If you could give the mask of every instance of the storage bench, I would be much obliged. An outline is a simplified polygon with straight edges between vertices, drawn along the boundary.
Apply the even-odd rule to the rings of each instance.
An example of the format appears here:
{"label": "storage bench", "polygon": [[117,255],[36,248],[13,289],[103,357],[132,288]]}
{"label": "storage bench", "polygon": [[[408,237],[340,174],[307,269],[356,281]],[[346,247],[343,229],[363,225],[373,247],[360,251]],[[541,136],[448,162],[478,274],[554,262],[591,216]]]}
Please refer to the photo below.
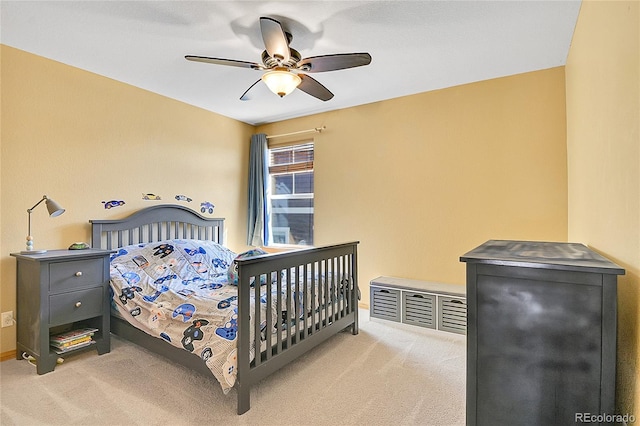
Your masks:
{"label": "storage bench", "polygon": [[370,317],[398,322],[460,334],[466,334],[466,286],[431,282],[401,278],[381,276],[370,281]]}

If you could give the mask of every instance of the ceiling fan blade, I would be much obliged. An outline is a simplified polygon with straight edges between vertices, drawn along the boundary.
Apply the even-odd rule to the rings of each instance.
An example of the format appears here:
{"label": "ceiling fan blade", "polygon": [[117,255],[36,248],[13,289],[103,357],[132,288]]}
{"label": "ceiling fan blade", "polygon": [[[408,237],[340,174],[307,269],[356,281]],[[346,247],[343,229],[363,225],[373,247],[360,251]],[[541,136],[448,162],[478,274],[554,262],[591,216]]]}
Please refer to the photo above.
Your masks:
{"label": "ceiling fan blade", "polygon": [[280,23],[272,18],[264,17],[260,17],[260,25],[262,36],[267,52],[272,58],[281,60],[283,62],[290,60],[290,53],[287,35],[285,33]]}
{"label": "ceiling fan blade", "polygon": [[240,100],[245,101],[253,99],[248,95],[248,94],[254,86],[261,82],[261,78],[254,83],[244,92],[240,98]]}
{"label": "ceiling fan blade", "polygon": [[330,91],[324,86],[316,80],[309,76],[302,74],[298,74],[302,81],[297,88],[312,96],[313,96],[323,101],[327,101],[333,98],[334,94]]}
{"label": "ceiling fan blade", "polygon": [[217,58],[188,55],[184,58],[191,61],[209,63],[219,65],[231,66],[261,70],[265,68],[261,65],[256,63],[236,60]]}
{"label": "ceiling fan blade", "polygon": [[321,72],[337,70],[351,68],[368,65],[371,61],[371,56],[367,53],[349,53],[345,54],[336,54],[311,57],[302,59],[296,66],[297,68],[307,72]]}

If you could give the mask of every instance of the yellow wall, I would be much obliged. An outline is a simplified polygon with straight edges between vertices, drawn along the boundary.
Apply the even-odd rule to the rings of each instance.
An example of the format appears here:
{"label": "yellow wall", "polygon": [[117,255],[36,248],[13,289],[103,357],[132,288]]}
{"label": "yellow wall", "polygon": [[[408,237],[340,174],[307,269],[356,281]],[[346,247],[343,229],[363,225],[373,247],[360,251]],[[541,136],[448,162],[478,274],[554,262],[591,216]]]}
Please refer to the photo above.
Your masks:
{"label": "yellow wall", "polygon": [[640,389],[636,383],[640,382],[638,344],[640,329],[638,312],[640,299],[638,288],[640,284],[640,137],[639,129],[640,113],[640,4],[636,1],[619,2],[583,1],[566,68],[569,219],[569,240],[585,243],[625,268],[627,274],[619,278],[617,399],[618,413],[640,415]]}
{"label": "yellow wall", "polygon": [[364,305],[368,303],[368,282],[380,274],[458,284],[465,284],[465,265],[459,262],[459,256],[489,239],[512,239],[566,241],[567,229],[566,140],[564,67],[482,82],[260,126],[257,131],[269,134],[281,134],[325,125],[327,130],[315,135],[315,244],[359,240],[359,273]]}
{"label": "yellow wall", "polygon": [[[236,250],[245,249],[248,142],[254,130],[252,126],[121,83],[2,45],[1,56],[2,98],[1,161],[0,302],[2,311],[15,310],[15,261],[8,253],[24,250],[27,231],[27,210],[45,193],[67,209],[60,217],[48,218],[44,204],[32,213],[32,230],[36,248],[67,248],[73,241],[90,241],[89,219],[121,218],[138,209],[157,203],[176,203],[174,195],[183,194],[192,198],[194,202],[182,204],[198,209],[200,201],[210,201],[216,205],[214,216],[226,218],[228,246]],[[15,349],[15,327],[1,329],[0,353]],[[123,199],[126,205],[105,211],[101,200]],[[162,201],[143,201],[142,192],[161,195]]]}

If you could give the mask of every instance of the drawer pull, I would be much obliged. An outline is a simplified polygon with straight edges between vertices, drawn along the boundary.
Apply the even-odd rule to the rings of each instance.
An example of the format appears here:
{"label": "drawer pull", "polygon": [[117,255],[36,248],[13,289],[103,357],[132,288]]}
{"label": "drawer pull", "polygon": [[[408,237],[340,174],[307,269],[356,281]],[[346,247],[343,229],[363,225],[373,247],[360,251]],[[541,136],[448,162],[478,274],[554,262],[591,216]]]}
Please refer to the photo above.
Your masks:
{"label": "drawer pull", "polygon": [[83,275],[82,272],[83,271],[79,271],[75,273],[76,278],[77,277],[81,277]]}
{"label": "drawer pull", "polygon": [[75,303],[75,307],[78,308],[83,304],[79,301]]}

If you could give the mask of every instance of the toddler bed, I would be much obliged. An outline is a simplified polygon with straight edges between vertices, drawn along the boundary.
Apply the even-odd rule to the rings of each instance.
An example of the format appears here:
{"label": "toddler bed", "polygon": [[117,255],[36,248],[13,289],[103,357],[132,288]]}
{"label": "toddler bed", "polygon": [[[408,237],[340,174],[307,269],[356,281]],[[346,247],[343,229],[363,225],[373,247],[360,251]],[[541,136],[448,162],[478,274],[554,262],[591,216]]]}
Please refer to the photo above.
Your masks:
{"label": "toddler bed", "polygon": [[199,372],[215,377],[226,394],[233,386],[237,393],[237,413],[242,414],[250,408],[250,389],[253,384],[290,362],[333,335],[347,328],[355,335],[358,331],[357,242],[305,249],[275,254],[263,254],[256,250],[238,255],[223,247],[224,219],[207,218],[188,208],[178,205],[158,205],[143,209],[122,220],[92,220],[92,247],[115,250],[111,260],[111,332]]}

